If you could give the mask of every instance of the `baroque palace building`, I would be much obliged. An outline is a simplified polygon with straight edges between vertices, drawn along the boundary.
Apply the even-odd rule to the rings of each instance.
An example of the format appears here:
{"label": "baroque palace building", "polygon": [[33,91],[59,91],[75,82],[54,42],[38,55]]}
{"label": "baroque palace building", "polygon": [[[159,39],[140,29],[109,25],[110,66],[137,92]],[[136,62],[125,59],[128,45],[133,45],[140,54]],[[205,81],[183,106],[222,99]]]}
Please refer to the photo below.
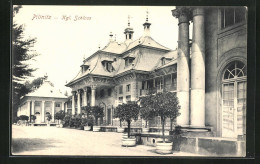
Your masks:
{"label": "baroque palace building", "polygon": [[[210,129],[214,132],[214,136],[237,138],[244,138],[246,131],[246,110],[247,58],[247,12],[245,7],[185,7],[179,6],[172,10],[172,15],[179,20],[178,41],[178,50],[172,50],[156,42],[150,35],[150,24],[147,18],[144,24],[144,33],[139,39],[133,40],[134,29],[130,27],[130,22],[124,32],[125,36],[125,42],[119,43],[112,39],[112,34],[109,42],[103,49],[99,50],[82,62],[81,69],[75,78],[65,85],[72,88],[71,108],[66,111],[73,114],[77,114],[81,113],[81,106],[92,105],[100,105],[104,107],[105,111],[105,115],[103,119],[103,124],[108,125],[116,125],[116,119],[113,119],[113,112],[115,107],[122,102],[138,100],[140,96],[150,93],[160,92],[164,89],[170,91],[177,92],[181,108],[180,111],[181,115],[177,119],[177,124],[185,128]],[[150,126],[157,126],[160,121],[156,119],[150,122]],[[189,35],[189,24],[193,22],[192,36]]]}

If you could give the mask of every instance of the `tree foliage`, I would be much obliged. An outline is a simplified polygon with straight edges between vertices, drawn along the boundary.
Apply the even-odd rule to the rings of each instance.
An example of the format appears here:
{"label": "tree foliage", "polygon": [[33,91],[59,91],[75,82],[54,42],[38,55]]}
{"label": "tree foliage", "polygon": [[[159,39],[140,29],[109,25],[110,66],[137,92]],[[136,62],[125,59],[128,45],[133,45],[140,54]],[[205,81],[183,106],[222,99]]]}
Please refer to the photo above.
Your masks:
{"label": "tree foliage", "polygon": [[98,125],[98,118],[104,117],[104,111],[103,107],[97,106],[92,106],[91,109],[91,115],[94,116],[95,120],[95,125]]}
{"label": "tree foliage", "polygon": [[60,121],[61,120],[63,120],[65,116],[65,112],[62,110],[58,111],[60,112],[55,113],[54,118]]}
{"label": "tree foliage", "polygon": [[175,119],[180,115],[179,110],[180,109],[178,97],[177,98],[176,93],[165,91],[166,92],[162,92],[155,94],[151,94],[145,97],[141,97],[140,100],[140,104],[149,111],[155,116],[159,116],[161,117],[162,127],[163,141],[165,141],[164,136],[164,125],[167,117],[168,118]]}
{"label": "tree foliage", "polygon": [[128,101],[127,104],[124,104],[124,103],[117,106],[115,112],[116,110],[116,115],[115,117],[120,119],[122,121],[127,121],[128,125],[128,139],[130,136],[130,125],[132,120],[137,120],[138,118],[139,113],[139,109],[140,109],[138,104],[136,102],[132,101]]}
{"label": "tree foliage", "polygon": [[[20,98],[20,97],[25,95],[26,94],[30,91],[26,86],[25,88],[25,82],[28,77],[32,76],[32,72],[36,70],[35,68],[31,68],[29,63],[28,62],[29,60],[33,60],[33,58],[39,55],[37,52],[32,49],[36,41],[36,38],[25,38],[24,33],[24,27],[25,26],[16,24],[14,20],[14,22],[12,32],[12,63],[13,93],[13,116],[15,116],[18,106]],[[19,6],[14,6],[13,12],[14,18],[17,13],[18,13],[20,8],[22,8],[22,6],[18,5]]]}

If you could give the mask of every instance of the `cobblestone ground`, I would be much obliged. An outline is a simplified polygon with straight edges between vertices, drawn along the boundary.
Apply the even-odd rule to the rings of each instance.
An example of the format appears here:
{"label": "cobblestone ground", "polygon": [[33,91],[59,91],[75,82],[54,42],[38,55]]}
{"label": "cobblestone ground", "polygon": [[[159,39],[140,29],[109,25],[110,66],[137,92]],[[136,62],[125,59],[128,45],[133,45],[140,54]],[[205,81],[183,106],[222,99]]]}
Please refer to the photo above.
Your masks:
{"label": "cobblestone ground", "polygon": [[180,152],[175,152],[172,154],[166,155],[162,155],[155,153],[155,147],[140,145],[135,146],[137,147],[122,147],[121,145],[122,133],[110,132],[95,132],[73,129],[50,127],[36,127],[22,126],[12,125],[12,155],[51,155],[86,156],[194,156],[195,154],[186,153]]}

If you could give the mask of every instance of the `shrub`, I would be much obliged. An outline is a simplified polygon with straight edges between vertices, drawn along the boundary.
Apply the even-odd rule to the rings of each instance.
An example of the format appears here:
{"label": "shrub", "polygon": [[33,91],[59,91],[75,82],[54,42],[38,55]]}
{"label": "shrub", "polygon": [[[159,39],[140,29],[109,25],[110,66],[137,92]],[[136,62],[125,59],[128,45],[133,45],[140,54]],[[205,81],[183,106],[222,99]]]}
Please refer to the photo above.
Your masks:
{"label": "shrub", "polygon": [[60,120],[63,120],[65,116],[65,112],[62,110],[58,111],[60,112],[55,113],[54,118],[58,120],[60,123]]}
{"label": "shrub", "polygon": [[63,126],[66,127],[70,125],[70,123],[71,115],[67,115],[64,117],[64,121]]}
{"label": "shrub", "polygon": [[36,119],[36,116],[35,115],[31,115],[31,120],[33,120],[33,123]]}
{"label": "shrub", "polygon": [[90,111],[91,115],[93,115],[95,119],[95,124],[97,127],[98,123],[98,118],[100,118],[104,116],[104,112],[102,107],[98,106],[95,106],[91,107],[91,113]]}

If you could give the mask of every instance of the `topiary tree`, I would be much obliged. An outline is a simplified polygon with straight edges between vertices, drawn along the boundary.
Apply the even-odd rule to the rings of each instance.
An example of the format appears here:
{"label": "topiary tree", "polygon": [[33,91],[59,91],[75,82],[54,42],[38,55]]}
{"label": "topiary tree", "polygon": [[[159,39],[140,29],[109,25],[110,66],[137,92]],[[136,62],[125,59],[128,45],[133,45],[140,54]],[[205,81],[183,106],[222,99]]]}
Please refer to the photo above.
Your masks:
{"label": "topiary tree", "polygon": [[32,119],[34,123],[36,119],[36,116],[35,115],[31,115],[31,121]]}
{"label": "topiary tree", "polygon": [[136,102],[132,101],[128,101],[127,104],[124,104],[124,103],[116,107],[117,113],[117,118],[118,118],[123,121],[126,121],[128,125],[128,139],[130,136],[130,129],[131,121],[133,120],[137,120],[138,118],[139,112],[139,108],[140,110],[139,106]]}
{"label": "topiary tree", "polygon": [[98,126],[98,118],[104,117],[104,111],[103,107],[98,106],[95,106],[91,107],[91,114],[94,116],[95,120],[95,125]]}
{"label": "topiary tree", "polygon": [[53,115],[49,114],[48,113],[47,118],[48,124],[49,122],[52,118],[52,116]]}
{"label": "topiary tree", "polygon": [[65,116],[65,112],[62,110],[58,111],[60,112],[55,113],[54,118],[58,120],[58,124],[60,124],[60,120],[63,120]]}
{"label": "topiary tree", "polygon": [[70,125],[70,123],[71,115],[66,115],[64,118],[64,122],[63,126],[65,126],[65,127]]}
{"label": "topiary tree", "polygon": [[119,122],[120,120],[120,127],[122,127],[122,121],[124,120],[120,119],[119,117],[120,113],[119,109],[118,111],[117,109],[117,107],[114,112],[114,118],[119,118]]}
{"label": "topiary tree", "polygon": [[165,142],[164,132],[165,132],[164,126],[165,124],[166,118],[170,118],[174,120],[180,115],[179,110],[180,109],[178,97],[177,98],[176,93],[165,91],[166,92],[162,92],[152,95],[153,94],[146,96],[146,98],[142,100],[141,99],[141,104],[145,104],[147,108],[151,109],[155,116],[160,116],[161,120],[162,128],[163,142]]}
{"label": "topiary tree", "polygon": [[143,97],[141,97],[139,101],[140,101],[140,114],[141,118],[145,120],[146,124],[145,122],[145,128],[147,128],[147,122],[151,119],[155,117],[156,113],[154,109],[150,107],[150,97],[149,97],[150,95]]}

